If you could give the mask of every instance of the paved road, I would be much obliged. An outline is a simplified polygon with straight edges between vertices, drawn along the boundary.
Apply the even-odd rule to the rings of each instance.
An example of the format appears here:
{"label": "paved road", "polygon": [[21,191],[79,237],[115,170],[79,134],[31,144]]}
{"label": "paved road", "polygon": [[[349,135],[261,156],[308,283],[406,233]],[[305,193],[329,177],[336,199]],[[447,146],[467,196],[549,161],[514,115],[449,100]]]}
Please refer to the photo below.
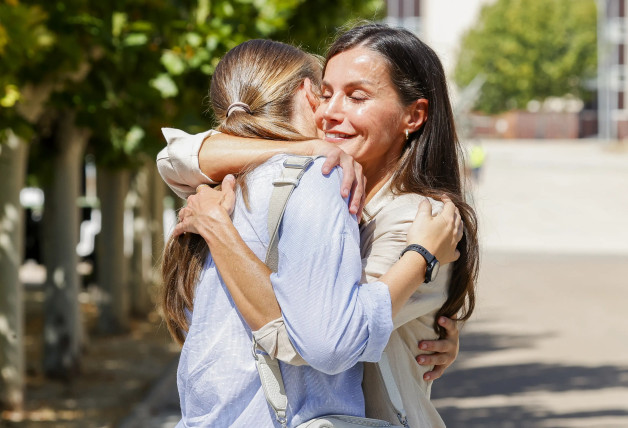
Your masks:
{"label": "paved road", "polygon": [[[576,427],[628,427],[628,235],[628,152],[610,150],[590,142],[564,143],[486,143],[488,156],[483,178],[475,193],[476,205],[481,218],[482,238],[484,251],[478,288],[478,302],[476,314],[463,331],[460,358],[444,377],[434,385],[433,398],[449,427],[543,428]],[[172,427],[177,421],[177,404],[173,372],[171,367],[161,385],[123,426]]]}
{"label": "paved road", "polygon": [[456,427],[628,427],[628,231],[628,152],[612,151],[591,143],[536,143],[486,144],[488,158],[482,182],[476,191],[476,203],[481,216],[484,254],[478,287],[478,311],[463,331],[460,358],[446,376],[434,386],[434,399],[448,425]]}

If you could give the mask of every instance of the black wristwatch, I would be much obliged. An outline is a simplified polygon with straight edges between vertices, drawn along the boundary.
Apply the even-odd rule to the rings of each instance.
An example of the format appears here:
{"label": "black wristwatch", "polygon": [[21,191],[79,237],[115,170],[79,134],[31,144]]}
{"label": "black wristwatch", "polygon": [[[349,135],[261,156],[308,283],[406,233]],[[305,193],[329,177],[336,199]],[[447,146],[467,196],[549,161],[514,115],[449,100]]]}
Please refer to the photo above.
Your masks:
{"label": "black wristwatch", "polygon": [[424,283],[428,283],[436,279],[439,271],[440,265],[439,260],[426,249],[422,246],[417,244],[411,244],[406,247],[401,253],[400,257],[404,255],[408,251],[414,251],[422,255],[426,261],[427,267],[425,275],[425,279]]}

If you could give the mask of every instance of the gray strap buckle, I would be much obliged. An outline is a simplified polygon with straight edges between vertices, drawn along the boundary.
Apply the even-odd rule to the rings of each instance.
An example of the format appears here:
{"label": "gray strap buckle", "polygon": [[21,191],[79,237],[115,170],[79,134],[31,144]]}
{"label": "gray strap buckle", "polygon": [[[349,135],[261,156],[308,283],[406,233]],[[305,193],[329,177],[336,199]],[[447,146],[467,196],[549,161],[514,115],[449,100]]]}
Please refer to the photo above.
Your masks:
{"label": "gray strap buckle", "polygon": [[304,156],[292,155],[284,160],[283,166],[287,168],[294,168],[305,169],[313,162],[315,158],[308,156]]}

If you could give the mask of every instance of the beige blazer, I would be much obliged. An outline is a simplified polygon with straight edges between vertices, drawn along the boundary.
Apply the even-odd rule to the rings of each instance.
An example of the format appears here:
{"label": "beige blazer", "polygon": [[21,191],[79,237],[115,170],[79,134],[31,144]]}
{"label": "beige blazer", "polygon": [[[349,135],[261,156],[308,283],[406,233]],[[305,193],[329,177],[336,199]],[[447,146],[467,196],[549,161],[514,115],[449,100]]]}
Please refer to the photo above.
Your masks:
{"label": "beige blazer", "polygon": [[[435,281],[429,284],[421,284],[393,321],[395,327],[385,351],[388,356],[393,374],[399,387],[410,428],[436,428],[445,426],[430,400],[431,382],[423,381],[423,374],[433,368],[419,365],[414,358],[422,352],[417,348],[420,340],[438,338],[432,327],[436,312],[446,300],[446,285],[449,275],[449,269],[443,268]],[[419,203],[425,198],[414,194],[392,195],[389,182],[374,196],[364,209],[363,221],[360,227],[363,270],[363,282],[374,282],[390,268],[406,245],[406,233],[417,213]],[[180,197],[184,198],[195,192],[196,186],[202,183],[215,183],[201,171],[198,162],[198,152],[204,139],[215,131],[191,135],[177,129],[163,128],[163,132],[169,145],[159,153],[157,159],[158,169],[164,180]],[[286,362],[297,365],[306,364],[290,342],[283,320],[280,318],[271,322],[254,333],[257,343],[272,356]],[[397,425],[398,421],[393,411],[382,406],[384,390],[376,373],[376,364],[365,363],[363,387],[365,395],[367,416],[387,420]],[[430,199],[434,214],[442,209],[442,203]]]}

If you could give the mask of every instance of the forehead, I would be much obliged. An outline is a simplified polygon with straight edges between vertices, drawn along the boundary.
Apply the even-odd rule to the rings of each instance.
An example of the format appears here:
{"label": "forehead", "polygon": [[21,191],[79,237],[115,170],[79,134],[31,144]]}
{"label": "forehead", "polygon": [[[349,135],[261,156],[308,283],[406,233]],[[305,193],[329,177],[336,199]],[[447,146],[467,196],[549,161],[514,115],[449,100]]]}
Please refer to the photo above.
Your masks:
{"label": "forehead", "polygon": [[382,55],[372,50],[362,46],[359,46],[337,54],[328,61],[325,69],[325,73],[323,77],[324,83],[334,85],[352,82],[369,83],[379,85],[391,85],[389,69],[387,61]]}

